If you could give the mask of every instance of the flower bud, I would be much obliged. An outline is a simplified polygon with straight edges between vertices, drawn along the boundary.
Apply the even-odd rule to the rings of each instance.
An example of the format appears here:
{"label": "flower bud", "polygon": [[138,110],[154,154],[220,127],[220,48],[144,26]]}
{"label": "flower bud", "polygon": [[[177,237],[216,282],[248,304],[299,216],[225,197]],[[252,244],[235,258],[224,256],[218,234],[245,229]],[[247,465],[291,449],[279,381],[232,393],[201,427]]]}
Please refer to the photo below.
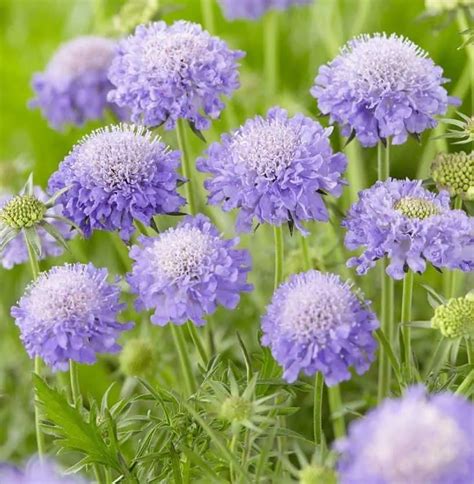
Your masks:
{"label": "flower bud", "polygon": [[152,344],[148,341],[143,339],[135,338],[126,342],[119,358],[120,363],[120,367],[123,373],[128,376],[145,376],[153,368],[154,358],[154,352]]}
{"label": "flower bud", "polygon": [[455,338],[469,335],[474,332],[474,291],[463,297],[449,299],[447,303],[439,306],[435,309],[435,313],[431,321],[432,327],[438,329],[442,335],[448,338]]}

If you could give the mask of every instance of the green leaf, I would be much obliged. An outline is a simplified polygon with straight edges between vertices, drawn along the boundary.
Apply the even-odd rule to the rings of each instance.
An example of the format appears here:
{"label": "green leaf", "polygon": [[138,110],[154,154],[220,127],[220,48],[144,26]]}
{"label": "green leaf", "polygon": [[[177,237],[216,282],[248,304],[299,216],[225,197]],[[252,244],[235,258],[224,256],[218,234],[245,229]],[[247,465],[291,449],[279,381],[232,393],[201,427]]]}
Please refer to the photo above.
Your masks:
{"label": "green leaf", "polygon": [[34,192],[33,173],[31,173],[22,189],[21,188],[20,194],[23,195],[34,196]]}
{"label": "green leaf", "polygon": [[23,232],[25,236],[26,242],[30,247],[38,259],[41,258],[42,250],[41,241],[39,237],[35,227],[23,228]]}
{"label": "green leaf", "polygon": [[68,186],[63,188],[64,189],[59,190],[52,195],[45,203],[46,208],[52,208],[56,203],[59,197],[68,191],[72,188],[72,184]]}
{"label": "green leaf", "polygon": [[56,427],[56,434],[59,438],[60,445],[65,448],[81,452],[88,456],[91,462],[99,463],[115,469],[121,471],[122,467],[119,462],[115,453],[105,443],[94,420],[86,422],[80,412],[75,408],[70,406],[65,397],[60,393],[46,384],[43,379],[33,374],[37,400],[40,404],[47,419],[54,423]]}
{"label": "green leaf", "polygon": [[60,232],[52,225],[47,222],[44,221],[40,223],[41,227],[52,237],[54,238],[56,242],[62,246],[66,251],[70,252],[70,249],[68,245]]}

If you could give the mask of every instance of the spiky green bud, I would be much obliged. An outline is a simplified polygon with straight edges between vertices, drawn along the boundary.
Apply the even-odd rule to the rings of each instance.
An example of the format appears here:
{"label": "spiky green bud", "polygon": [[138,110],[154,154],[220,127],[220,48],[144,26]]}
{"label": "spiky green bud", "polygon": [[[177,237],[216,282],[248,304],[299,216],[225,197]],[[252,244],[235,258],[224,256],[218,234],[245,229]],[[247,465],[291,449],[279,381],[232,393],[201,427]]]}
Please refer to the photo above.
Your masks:
{"label": "spiky green bud", "polygon": [[435,313],[431,321],[432,327],[438,329],[442,335],[448,338],[456,338],[471,335],[474,331],[474,292],[462,297],[449,299],[447,303],[439,306],[435,309]]}
{"label": "spiky green bud", "polygon": [[226,398],[222,404],[220,412],[220,417],[225,420],[229,422],[242,422],[250,419],[252,415],[252,402],[240,396],[231,396]]}
{"label": "spiky green bud", "polygon": [[299,476],[299,484],[336,484],[337,482],[336,473],[331,469],[321,466],[311,464],[305,467],[300,471]]}
{"label": "spiky green bud", "polygon": [[152,370],[154,363],[154,349],[152,345],[149,341],[143,339],[135,338],[126,342],[122,351],[119,357],[120,367],[123,373],[128,376],[143,376],[147,374]]}
{"label": "spiky green bud", "polygon": [[462,151],[458,153],[442,153],[437,155],[431,166],[431,176],[439,188],[449,191],[451,196],[458,195],[467,200],[474,200],[474,152],[468,154]]}
{"label": "spiky green bud", "polygon": [[415,219],[425,219],[434,215],[438,215],[440,212],[437,206],[433,203],[428,200],[423,199],[414,197],[403,197],[395,203],[394,208],[401,213],[407,217]]}
{"label": "spiky green bud", "polygon": [[12,228],[15,229],[29,228],[42,221],[47,208],[45,204],[33,196],[29,195],[19,195],[12,198],[0,211],[0,221]]}

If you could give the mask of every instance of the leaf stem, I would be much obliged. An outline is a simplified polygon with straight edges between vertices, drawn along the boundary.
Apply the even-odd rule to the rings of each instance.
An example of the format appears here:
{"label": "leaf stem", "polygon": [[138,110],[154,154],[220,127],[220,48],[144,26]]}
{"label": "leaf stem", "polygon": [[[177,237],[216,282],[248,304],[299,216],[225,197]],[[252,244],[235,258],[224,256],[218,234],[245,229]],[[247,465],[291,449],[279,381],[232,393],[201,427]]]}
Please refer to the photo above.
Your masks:
{"label": "leaf stem", "polygon": [[412,318],[411,314],[412,310],[413,284],[414,280],[414,273],[410,269],[405,275],[403,282],[401,324],[401,331],[403,346],[402,358],[407,368],[409,377],[412,373],[411,368],[412,361],[411,348],[411,329],[407,323],[411,322]]}

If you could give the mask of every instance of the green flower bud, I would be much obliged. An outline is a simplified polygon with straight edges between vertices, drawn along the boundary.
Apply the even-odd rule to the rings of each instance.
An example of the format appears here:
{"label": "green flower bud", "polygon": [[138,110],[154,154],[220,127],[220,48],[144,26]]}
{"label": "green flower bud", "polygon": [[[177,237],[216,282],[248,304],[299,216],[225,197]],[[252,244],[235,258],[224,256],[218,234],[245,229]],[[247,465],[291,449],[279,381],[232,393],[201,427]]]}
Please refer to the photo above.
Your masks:
{"label": "green flower bud", "polygon": [[435,313],[431,321],[432,327],[438,329],[444,337],[450,338],[454,338],[471,335],[474,331],[474,293],[470,293],[464,297],[452,298],[446,304],[438,306],[435,310]]}
{"label": "green flower bud", "polygon": [[29,228],[41,221],[47,209],[46,205],[33,196],[27,195],[19,195],[12,198],[0,211],[0,221],[12,228],[15,229]]}
{"label": "green flower bud", "polygon": [[146,340],[135,338],[137,339],[132,339],[126,342],[122,351],[119,357],[121,371],[128,376],[144,376],[152,370],[154,363],[154,349],[151,343]]}
{"label": "green flower bud", "polygon": [[336,474],[333,470],[325,467],[314,465],[308,465],[301,470],[299,474],[299,484],[337,484]]}
{"label": "green flower bud", "polygon": [[395,209],[404,215],[409,218],[420,219],[425,219],[434,215],[438,215],[440,212],[437,206],[433,203],[428,200],[423,199],[414,197],[403,197],[395,203],[394,208]]}
{"label": "green flower bud", "polygon": [[463,151],[458,153],[444,153],[438,154],[431,166],[431,175],[438,188],[448,190],[451,196],[458,195],[467,200],[474,200],[474,153],[467,154]]}
{"label": "green flower bud", "polygon": [[231,396],[226,398],[222,404],[220,412],[220,417],[225,420],[229,422],[242,422],[250,419],[252,415],[253,406],[251,401],[239,396]]}

